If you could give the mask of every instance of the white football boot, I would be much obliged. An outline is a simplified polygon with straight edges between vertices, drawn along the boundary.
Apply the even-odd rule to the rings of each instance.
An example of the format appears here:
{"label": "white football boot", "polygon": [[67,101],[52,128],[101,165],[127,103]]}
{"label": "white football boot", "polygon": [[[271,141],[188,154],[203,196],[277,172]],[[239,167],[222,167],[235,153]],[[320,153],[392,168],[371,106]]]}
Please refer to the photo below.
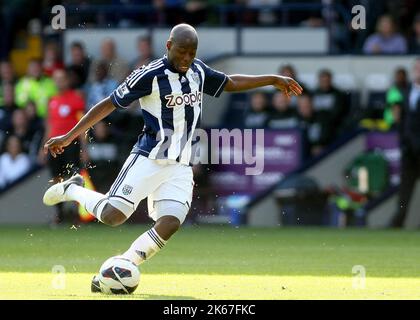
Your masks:
{"label": "white football boot", "polygon": [[71,184],[75,184],[83,187],[84,185],[84,179],[80,174],[76,174],[72,176],[72,177],[65,181],[56,184],[50,187],[45,193],[43,197],[43,203],[48,206],[52,206],[57,204],[68,200],[66,197],[65,192],[67,189]]}

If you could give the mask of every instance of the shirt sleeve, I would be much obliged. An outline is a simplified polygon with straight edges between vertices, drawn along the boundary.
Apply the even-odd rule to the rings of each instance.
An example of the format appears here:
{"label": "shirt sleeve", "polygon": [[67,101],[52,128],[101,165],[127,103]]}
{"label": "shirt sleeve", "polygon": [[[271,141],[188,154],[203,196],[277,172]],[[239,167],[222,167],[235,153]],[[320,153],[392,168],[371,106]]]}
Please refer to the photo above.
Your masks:
{"label": "shirt sleeve", "polygon": [[152,90],[152,84],[154,75],[148,68],[144,67],[144,68],[137,69],[130,74],[115,90],[111,93],[110,98],[115,107],[120,108],[126,108],[134,101],[140,98],[151,94]]}
{"label": "shirt sleeve", "polygon": [[203,88],[203,92],[207,94],[215,97],[219,97],[223,90],[228,80],[228,76],[225,74],[219,71],[215,70],[211,68],[201,61],[199,61],[200,66],[203,68],[205,76]]}

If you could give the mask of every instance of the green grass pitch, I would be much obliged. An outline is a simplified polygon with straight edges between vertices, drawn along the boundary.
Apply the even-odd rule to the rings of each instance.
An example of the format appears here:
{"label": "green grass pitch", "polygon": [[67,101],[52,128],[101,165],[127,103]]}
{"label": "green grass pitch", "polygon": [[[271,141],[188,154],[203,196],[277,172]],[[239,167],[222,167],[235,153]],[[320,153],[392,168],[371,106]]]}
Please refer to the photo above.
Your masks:
{"label": "green grass pitch", "polygon": [[[135,294],[128,296],[110,296],[90,293],[90,280],[100,266],[108,257],[122,253],[148,227],[144,225],[128,225],[117,228],[95,225],[89,225],[74,229],[69,226],[52,229],[37,227],[0,227],[0,299],[233,299],[420,299],[420,233],[415,231],[394,231],[351,229],[341,230],[314,228],[242,228],[195,226],[186,226],[171,239],[163,250],[150,261],[140,266],[141,282]],[[360,273],[351,273],[356,265],[364,266],[366,278],[362,278]],[[62,274],[52,273],[53,266],[64,266],[66,273]]]}

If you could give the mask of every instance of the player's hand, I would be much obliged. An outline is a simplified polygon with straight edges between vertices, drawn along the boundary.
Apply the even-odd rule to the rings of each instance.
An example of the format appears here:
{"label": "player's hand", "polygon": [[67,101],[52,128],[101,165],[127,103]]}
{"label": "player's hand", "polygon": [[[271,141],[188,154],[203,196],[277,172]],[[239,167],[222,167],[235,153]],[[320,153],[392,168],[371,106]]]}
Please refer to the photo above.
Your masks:
{"label": "player's hand", "polygon": [[303,90],[299,83],[293,79],[289,77],[281,76],[279,76],[274,84],[275,87],[279,90],[283,91],[283,92],[289,100],[293,94],[297,96],[301,94]]}
{"label": "player's hand", "polygon": [[53,137],[47,141],[44,145],[44,153],[48,153],[48,149],[54,158],[58,155],[63,153],[64,152],[64,148],[68,146],[72,141],[73,140],[69,138],[65,135],[61,135],[63,136],[59,136]]}

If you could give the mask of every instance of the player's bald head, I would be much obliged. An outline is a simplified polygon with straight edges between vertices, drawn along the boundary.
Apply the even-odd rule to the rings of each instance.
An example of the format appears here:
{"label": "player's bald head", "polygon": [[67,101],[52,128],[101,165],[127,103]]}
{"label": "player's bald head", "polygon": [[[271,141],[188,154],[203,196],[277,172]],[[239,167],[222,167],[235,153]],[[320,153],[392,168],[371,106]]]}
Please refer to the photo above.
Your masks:
{"label": "player's bald head", "polygon": [[196,30],[190,25],[186,24],[179,24],[172,28],[168,41],[166,45],[167,49],[167,54],[168,60],[172,67],[181,73],[185,73],[189,68],[193,62],[194,58],[195,58],[198,45],[198,38]]}
{"label": "player's bald head", "polygon": [[177,44],[177,45],[188,46],[197,47],[198,43],[198,36],[196,31],[195,28],[188,24],[179,24],[175,26],[171,29],[169,40],[170,41]]}

